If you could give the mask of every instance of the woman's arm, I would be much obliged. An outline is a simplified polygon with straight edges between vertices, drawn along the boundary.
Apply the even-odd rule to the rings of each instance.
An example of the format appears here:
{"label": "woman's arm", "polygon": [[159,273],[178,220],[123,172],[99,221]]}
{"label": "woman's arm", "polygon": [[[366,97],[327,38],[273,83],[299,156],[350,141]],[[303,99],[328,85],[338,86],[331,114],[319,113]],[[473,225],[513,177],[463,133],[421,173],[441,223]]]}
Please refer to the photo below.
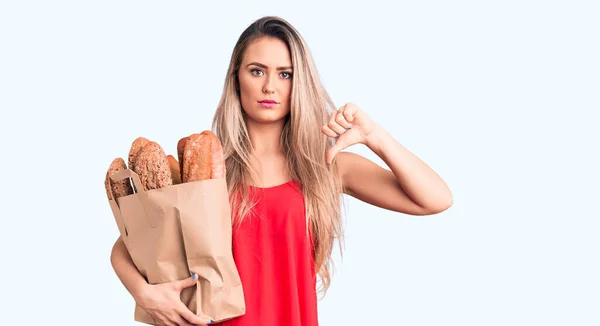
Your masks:
{"label": "woman's arm", "polygon": [[206,325],[211,322],[208,318],[197,316],[181,301],[180,296],[182,290],[197,284],[197,275],[183,279],[154,285],[149,284],[137,269],[132,260],[121,237],[118,238],[113,247],[111,255],[111,263],[117,275],[123,284],[133,297],[138,305],[148,312],[157,323],[161,325]]}
{"label": "woman's arm", "polygon": [[148,285],[148,283],[135,266],[131,258],[121,237],[119,236],[112,249],[111,256],[111,263],[115,272],[122,283],[132,296],[136,302],[140,302],[145,289]]}
{"label": "woman's arm", "polygon": [[338,154],[337,163],[339,167],[346,193],[360,200],[382,208],[413,215],[427,215],[439,213],[449,208],[453,202],[451,191],[439,175],[424,162],[401,145],[384,130],[377,126],[370,135],[366,145],[387,164],[391,171],[383,168],[364,157],[350,152],[342,152]]}
{"label": "woman's arm", "polygon": [[[331,164],[335,159],[346,193],[358,199],[382,208],[413,215],[427,215],[441,212],[449,208],[453,204],[452,194],[443,180],[424,162],[401,145],[354,104],[348,103],[331,114],[329,122],[320,129],[325,135],[337,138],[335,143],[328,151],[326,155],[326,163]],[[364,144],[383,160],[391,170],[386,170],[373,162],[357,154],[340,152],[344,149],[358,143]]]}

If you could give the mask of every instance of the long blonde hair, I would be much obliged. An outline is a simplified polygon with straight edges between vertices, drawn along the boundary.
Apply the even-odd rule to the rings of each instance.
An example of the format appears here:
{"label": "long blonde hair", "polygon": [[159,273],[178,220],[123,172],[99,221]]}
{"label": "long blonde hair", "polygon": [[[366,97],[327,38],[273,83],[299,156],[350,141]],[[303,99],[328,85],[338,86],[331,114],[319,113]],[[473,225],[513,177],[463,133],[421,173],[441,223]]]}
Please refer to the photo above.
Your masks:
{"label": "long blonde hair", "polygon": [[289,48],[293,68],[290,113],[287,117],[280,139],[281,148],[286,157],[287,167],[293,179],[300,182],[305,200],[307,225],[312,233],[315,267],[321,282],[320,290],[325,294],[330,285],[333,262],[331,255],[334,242],[337,238],[341,250],[343,232],[341,214],[341,204],[342,186],[337,174],[335,162],[328,166],[325,161],[325,155],[328,148],[333,145],[333,141],[321,133],[321,126],[327,123],[329,115],[335,108],[333,102],[321,83],[309,49],[299,32],[284,19],[272,16],[268,16],[255,21],[240,36],[234,48],[225,80],[224,89],[213,120],[212,128],[222,143],[226,165],[226,175],[234,218],[233,225],[238,225],[244,217],[250,213],[254,204],[249,196],[249,185],[255,185],[253,169],[250,158],[252,148],[238,92],[238,73],[244,53],[249,44],[262,37],[272,37],[282,40]]}

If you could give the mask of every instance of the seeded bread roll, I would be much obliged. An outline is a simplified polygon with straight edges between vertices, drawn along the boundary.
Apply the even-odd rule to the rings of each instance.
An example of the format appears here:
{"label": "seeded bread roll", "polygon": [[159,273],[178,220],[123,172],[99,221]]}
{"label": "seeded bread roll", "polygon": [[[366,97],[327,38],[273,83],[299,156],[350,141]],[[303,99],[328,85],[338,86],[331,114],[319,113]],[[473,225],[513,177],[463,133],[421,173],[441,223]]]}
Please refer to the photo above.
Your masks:
{"label": "seeded bread roll", "polygon": [[[105,187],[107,195],[109,200],[111,200],[133,194],[133,189],[132,189],[128,178],[116,182],[112,182],[112,186],[109,190],[110,185],[109,180],[110,177],[120,171],[127,169],[124,159],[120,158],[115,158],[112,162],[106,174],[105,183]],[[111,188],[114,198],[111,194]]]}
{"label": "seeded bread roll", "polygon": [[173,184],[180,184],[181,182],[180,164],[177,160],[173,155],[168,155],[167,158],[168,160],[171,173],[172,181],[173,179]]}
{"label": "seeded bread roll", "polygon": [[128,157],[128,163],[129,169],[134,170],[134,165],[136,156],[139,154],[143,147],[149,143],[150,142],[147,138],[141,137],[137,137],[131,145]]}
{"label": "seeded bread roll", "polygon": [[133,162],[133,171],[138,174],[143,187],[146,191],[160,188],[174,184],[173,183],[168,160],[161,146],[155,142],[151,141],[144,146],[140,152],[135,158]]}
{"label": "seeded bread roll", "polygon": [[197,181],[210,179],[211,151],[210,153],[211,139],[203,133],[200,134],[195,134],[191,135],[185,144],[183,159],[183,165],[182,182],[188,182]]}

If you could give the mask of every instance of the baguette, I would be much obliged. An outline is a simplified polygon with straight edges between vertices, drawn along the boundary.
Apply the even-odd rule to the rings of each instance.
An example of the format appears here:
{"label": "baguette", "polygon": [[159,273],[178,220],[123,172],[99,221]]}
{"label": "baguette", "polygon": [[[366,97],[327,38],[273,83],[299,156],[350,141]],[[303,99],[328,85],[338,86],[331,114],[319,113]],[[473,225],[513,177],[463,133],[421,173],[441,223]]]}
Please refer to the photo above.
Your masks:
{"label": "baguette", "polygon": [[173,155],[168,155],[167,158],[168,160],[171,173],[172,181],[173,179],[173,184],[179,184],[181,183],[181,179],[180,164],[177,160]]}
{"label": "baguette", "polygon": [[217,136],[211,130],[206,130],[198,134],[194,134],[190,136],[185,140],[185,144],[183,152],[182,167],[182,182],[205,180],[217,178],[225,178],[226,174],[223,150],[220,142]]}
{"label": "baguette", "polygon": [[192,134],[186,142],[183,153],[183,163],[182,178],[184,183],[187,182],[206,180],[210,179],[210,174],[211,156],[210,151],[211,139],[204,134]]}
{"label": "baguette", "polygon": [[183,154],[186,142],[188,141],[190,137],[188,136],[180,139],[177,144],[177,148],[178,158],[180,170],[182,173],[183,169]]}
{"label": "baguette", "polygon": [[212,131],[207,130],[202,133],[207,135],[211,140],[211,179],[220,178],[226,178],[226,171],[224,159],[223,149],[220,142],[218,138]]}
{"label": "baguette", "polygon": [[141,183],[145,191],[161,188],[173,184],[169,163],[164,151],[158,143],[151,141],[150,140],[142,149],[133,161],[133,170],[140,178]]}
{"label": "baguette", "polygon": [[[115,158],[112,162],[106,174],[105,183],[105,188],[107,195],[108,199],[111,200],[133,194],[133,190],[129,182],[128,178],[116,182],[112,182],[112,186],[111,188],[109,178],[113,175],[120,171],[127,169],[124,159],[120,158]],[[112,195],[110,194],[112,189]]]}

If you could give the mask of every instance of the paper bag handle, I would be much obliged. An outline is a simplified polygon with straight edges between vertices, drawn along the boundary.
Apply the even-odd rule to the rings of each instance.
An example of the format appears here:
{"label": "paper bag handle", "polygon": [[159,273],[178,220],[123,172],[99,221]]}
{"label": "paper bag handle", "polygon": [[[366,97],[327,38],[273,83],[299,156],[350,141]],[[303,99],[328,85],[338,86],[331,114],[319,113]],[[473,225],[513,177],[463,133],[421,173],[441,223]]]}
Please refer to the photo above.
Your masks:
{"label": "paper bag handle", "polygon": [[[152,228],[156,227],[157,223],[155,214],[151,214],[149,211],[150,208],[149,203],[148,196],[145,190],[142,185],[139,177],[136,173],[129,169],[125,169],[118,172],[114,174],[109,177],[109,185],[108,189],[118,208],[118,204],[112,192],[112,182],[117,182],[127,178],[131,178],[133,182],[137,196],[141,202],[142,206],[143,207],[149,224]],[[120,206],[119,209],[120,212]]]}

